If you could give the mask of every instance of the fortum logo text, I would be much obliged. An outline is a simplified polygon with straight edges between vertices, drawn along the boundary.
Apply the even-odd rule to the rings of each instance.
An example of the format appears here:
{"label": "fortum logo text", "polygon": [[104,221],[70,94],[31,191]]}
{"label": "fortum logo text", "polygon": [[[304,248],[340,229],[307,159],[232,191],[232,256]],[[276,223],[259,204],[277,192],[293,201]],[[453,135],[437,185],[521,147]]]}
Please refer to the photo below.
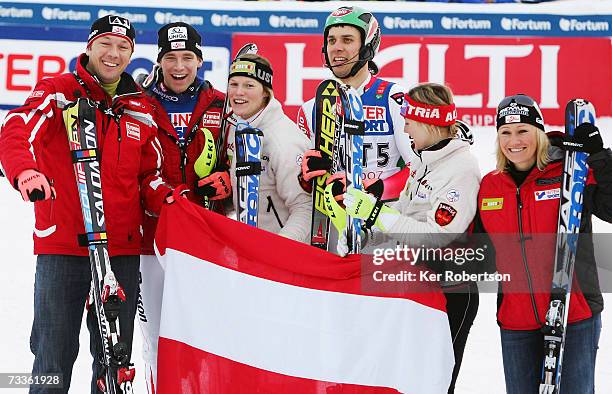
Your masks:
{"label": "fortum logo text", "polygon": [[383,19],[383,24],[385,28],[390,29],[433,29],[434,25],[433,20],[429,19],[416,19],[414,18],[406,19],[399,17],[393,17],[385,16]]}
{"label": "fortum logo text", "polygon": [[563,18],[559,20],[559,26],[562,31],[609,31],[609,26],[608,22],[604,21],[592,21],[590,20],[582,21],[575,19],[567,19]]}
{"label": "fortum logo text", "polygon": [[466,19],[455,17],[441,17],[441,25],[443,29],[450,30],[454,29],[463,30],[490,30],[492,26],[491,20],[474,19],[470,18]]}
{"label": "fortum logo text", "polygon": [[220,27],[256,27],[260,26],[260,19],[257,17],[245,17],[239,16],[233,17],[229,15],[225,14],[217,14],[215,13],[211,15],[210,20],[213,26]]}
{"label": "fortum logo text", "polygon": [[318,20],[313,18],[289,17],[285,15],[278,15],[272,14],[269,18],[269,23],[271,27],[276,28],[318,28],[319,26]]}
{"label": "fortum logo text", "polygon": [[530,19],[526,20],[522,20],[518,18],[505,18],[505,17],[501,19],[501,26],[503,30],[510,31],[548,31],[552,30],[552,26],[551,22],[547,21],[535,20]]}

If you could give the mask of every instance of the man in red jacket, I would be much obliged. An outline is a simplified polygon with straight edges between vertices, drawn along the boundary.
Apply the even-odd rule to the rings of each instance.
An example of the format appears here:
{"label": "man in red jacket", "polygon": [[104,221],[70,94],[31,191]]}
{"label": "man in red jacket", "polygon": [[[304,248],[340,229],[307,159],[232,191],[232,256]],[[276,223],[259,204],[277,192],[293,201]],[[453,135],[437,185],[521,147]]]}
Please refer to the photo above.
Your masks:
{"label": "man in red jacket", "polygon": [[[37,256],[34,297],[34,320],[31,336],[31,350],[35,356],[32,374],[63,373],[63,392],[68,392],[72,369],[79,347],[78,341],[84,304],[90,291],[91,277],[88,249],[78,243],[78,236],[85,232],[66,129],[62,114],[64,109],[81,97],[87,97],[96,103],[96,119],[102,187],[109,252],[112,270],[126,293],[126,301],[121,304],[119,317],[122,341],[128,345],[130,354],[138,289],[139,256],[142,243],[141,228],[144,209],[153,214],[158,214],[164,201],[172,190],[159,176],[162,156],[150,105],[130,75],[124,73],[134,50],[135,30],[128,19],[108,14],[94,22],[87,42],[86,52],[80,55],[74,72],[40,81],[22,106],[9,112],[0,131],[0,161],[7,177],[25,201],[35,202],[34,252]],[[87,322],[90,333],[90,348],[94,358],[92,392],[97,392],[96,381],[104,372],[100,362],[102,349],[94,308],[88,311]],[[43,387],[32,387],[30,393],[48,392]]]}
{"label": "man in red jacket", "polygon": [[[186,198],[201,205],[205,197],[215,200],[227,198],[231,191],[229,174],[226,167],[218,166],[209,174],[197,174],[195,165],[207,143],[203,128],[208,129],[215,143],[219,133],[225,95],[213,87],[211,83],[198,77],[197,72],[203,63],[202,45],[201,37],[194,27],[184,22],[174,22],[161,27],[158,33],[158,48],[157,63],[151,73],[141,82],[153,111],[154,120],[158,126],[158,136],[164,156],[162,177],[173,186],[185,184],[195,192],[186,192]],[[147,392],[151,394],[156,393],[157,347],[161,312],[163,281],[163,270],[154,253],[153,240],[158,218],[145,214],[144,223],[144,246],[141,258],[141,282],[138,314],[143,335],[143,354]]]}

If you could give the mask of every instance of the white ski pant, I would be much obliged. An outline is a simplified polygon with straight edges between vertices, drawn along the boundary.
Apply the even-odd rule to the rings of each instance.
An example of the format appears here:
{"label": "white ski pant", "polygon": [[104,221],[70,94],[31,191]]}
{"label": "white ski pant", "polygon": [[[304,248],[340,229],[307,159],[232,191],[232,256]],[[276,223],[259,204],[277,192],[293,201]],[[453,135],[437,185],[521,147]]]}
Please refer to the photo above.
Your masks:
{"label": "white ski pant", "polygon": [[162,298],[163,294],[164,271],[155,255],[142,255],[140,258],[140,271],[141,275],[140,292],[137,308],[137,315],[142,333],[143,341],[143,349],[142,353],[145,367],[145,378],[148,394],[155,394],[157,385],[157,360]]}

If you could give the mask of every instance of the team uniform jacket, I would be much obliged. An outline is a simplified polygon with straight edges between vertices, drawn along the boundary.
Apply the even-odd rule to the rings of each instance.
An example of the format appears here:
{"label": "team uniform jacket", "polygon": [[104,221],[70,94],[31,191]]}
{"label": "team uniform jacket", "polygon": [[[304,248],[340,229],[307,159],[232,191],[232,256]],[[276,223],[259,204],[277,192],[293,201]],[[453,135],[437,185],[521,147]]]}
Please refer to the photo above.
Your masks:
{"label": "team uniform jacket", "polygon": [[[547,165],[542,172],[535,166],[519,188],[507,172],[492,172],[484,176],[478,198],[479,215],[484,229],[489,235],[496,251],[496,268],[499,273],[509,273],[512,281],[502,282],[497,315],[498,323],[502,328],[512,330],[537,330],[544,324],[549,304],[558,225],[560,186],[562,171],[562,152],[558,147],[552,147],[550,153],[556,160]],[[612,222],[612,152],[608,150],[590,156],[588,160],[590,168],[584,195],[582,215],[568,321],[572,323],[589,318],[603,309],[603,301],[598,283],[592,238],[592,213],[608,222]]]}
{"label": "team uniform jacket", "polygon": [[141,229],[143,207],[154,214],[158,214],[165,198],[172,189],[162,181],[159,170],[162,162],[161,147],[156,136],[157,127],[150,114],[152,110],[148,102],[131,77],[126,73],[122,74],[115,98],[111,99],[85,67],[89,58],[83,53],[76,63],[76,73],[82,84],[77,79],[74,74],[66,74],[40,81],[23,106],[9,112],[4,121],[0,134],[0,161],[9,180],[15,185],[16,177],[25,169],[36,169],[53,181],[57,198],[35,202],[34,254],[88,255],[88,248],[78,245],[78,234],[84,233],[84,225],[67,135],[61,111],[79,97],[88,97],[100,104],[96,112],[105,216],[109,245],[109,255],[140,255],[142,243]]}
{"label": "team uniform jacket", "polygon": [[[397,194],[403,187],[408,176],[408,170],[399,173],[402,168],[407,167],[415,168],[410,166],[415,157],[409,136],[403,131],[405,122],[400,112],[404,93],[402,88],[395,84],[369,75],[362,86],[356,89],[361,96],[364,107],[365,126],[364,147],[365,164],[363,168],[363,180],[373,180],[380,179],[385,180],[385,194],[382,199],[397,198]],[[313,98],[302,105],[297,116],[297,124],[302,131],[311,141],[311,149],[315,143],[314,127],[315,123],[314,114],[315,99]]]}
{"label": "team uniform jacket", "polygon": [[477,211],[476,201],[480,180],[480,172],[477,160],[470,152],[468,142],[459,139],[443,140],[440,145],[446,145],[438,149],[421,151],[417,170],[411,174],[405,189],[401,194],[398,201],[390,205],[401,213],[401,218],[387,231],[408,246],[417,247],[424,245],[430,247],[439,247],[447,245],[467,230]]}
{"label": "team uniform jacket", "polygon": [[[173,123],[160,101],[164,97],[159,97],[151,90],[147,90],[147,97],[153,109],[153,117],[158,126],[158,137],[163,151],[163,162],[161,174],[165,181],[174,187],[184,184],[192,191],[198,178],[193,165],[202,152],[205,141],[204,134],[198,130],[202,127],[208,128],[216,139],[219,134],[225,94],[213,88],[209,82],[205,81],[194,95],[193,100],[197,100],[193,113],[174,114],[174,119],[178,126],[186,126],[186,130],[184,143],[180,143]],[[154,254],[153,247],[153,239],[157,221],[155,216],[146,214],[144,220],[144,249],[143,254]],[[201,197],[190,191],[186,195],[189,200],[199,204],[203,202]]]}
{"label": "team uniform jacket", "polygon": [[[261,129],[263,133],[261,159],[263,171],[260,176],[259,197],[258,227],[265,230],[302,242],[309,242],[311,219],[311,197],[300,185],[298,178],[301,170],[300,166],[303,153],[308,149],[308,139],[300,133],[296,125],[283,113],[280,103],[273,97],[264,110],[247,121],[252,127]],[[231,166],[230,171],[235,204],[237,196],[235,170],[236,165],[235,154],[235,128],[231,127],[228,139],[228,156],[231,160]],[[238,122],[245,122],[239,118]]]}

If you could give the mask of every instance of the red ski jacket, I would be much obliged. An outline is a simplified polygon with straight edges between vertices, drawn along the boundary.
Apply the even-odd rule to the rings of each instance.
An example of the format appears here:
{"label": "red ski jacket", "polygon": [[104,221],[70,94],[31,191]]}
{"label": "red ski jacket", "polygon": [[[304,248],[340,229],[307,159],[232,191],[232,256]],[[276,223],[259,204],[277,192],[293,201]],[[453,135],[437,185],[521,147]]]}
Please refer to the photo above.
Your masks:
{"label": "red ski jacket", "polygon": [[[498,323],[503,329],[518,330],[534,330],[543,327],[549,305],[556,245],[562,165],[560,148],[552,147],[551,151],[558,158],[541,171],[535,166],[519,188],[509,173],[494,171],[486,175],[482,180],[478,197],[478,206],[480,219],[495,248],[497,272],[510,275],[510,282],[500,282],[497,317]],[[588,160],[590,168],[584,195],[584,200],[568,321],[571,323],[589,318],[603,309],[603,301],[599,287],[593,249],[591,215],[594,214],[604,220],[612,223],[612,152],[606,150],[591,156]]]}
{"label": "red ski jacket", "polygon": [[[185,135],[185,144],[181,145],[174,127],[167,113],[161,103],[151,94],[147,93],[147,98],[153,109],[154,119],[158,126],[158,138],[161,144],[163,153],[162,177],[170,184],[175,187],[182,184],[187,185],[188,189],[193,190],[199,177],[195,173],[194,164],[203,149],[205,141],[204,134],[198,130],[202,127],[208,128],[216,139],[219,134],[222,113],[225,95],[221,92],[213,88],[209,82],[205,81],[198,94],[197,102],[189,122],[188,131]],[[153,240],[157,222],[157,217],[145,214],[144,223],[144,246],[142,254],[154,254],[153,245]],[[191,191],[186,194],[188,199],[200,205],[203,199]]]}
{"label": "red ski jacket", "polygon": [[160,168],[162,161],[161,148],[156,136],[157,128],[151,115],[152,109],[142,92],[126,72],[122,76],[113,100],[85,68],[89,58],[83,53],[78,60],[75,74],[68,73],[54,78],[41,80],[22,106],[9,112],[0,131],[0,161],[9,180],[15,185],[16,177],[25,169],[36,169],[53,181],[57,198],[35,202],[34,254],[88,255],[88,249],[78,244],[78,235],[84,233],[83,219],[62,111],[79,97],[89,97],[99,104],[96,114],[99,147],[101,158],[102,189],[110,255],[139,255],[142,247],[142,225],[143,207],[154,214],[158,214],[166,196],[172,189],[160,178]]}

